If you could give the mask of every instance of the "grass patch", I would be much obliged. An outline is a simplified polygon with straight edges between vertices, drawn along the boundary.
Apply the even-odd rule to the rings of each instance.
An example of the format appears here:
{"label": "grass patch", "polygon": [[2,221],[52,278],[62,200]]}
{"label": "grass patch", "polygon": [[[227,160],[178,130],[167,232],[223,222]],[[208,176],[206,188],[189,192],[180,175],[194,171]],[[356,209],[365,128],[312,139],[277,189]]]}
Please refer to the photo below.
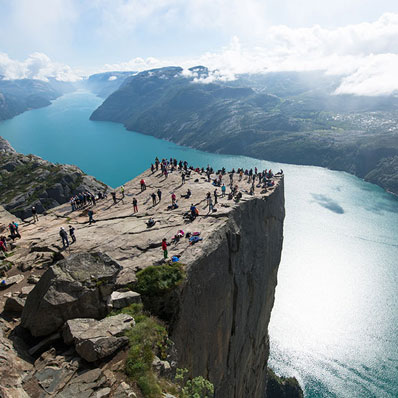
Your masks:
{"label": "grass patch", "polygon": [[150,297],[157,296],[161,296],[169,292],[178,286],[185,278],[185,273],[183,269],[183,265],[179,263],[174,263],[170,265],[168,264],[157,266],[151,266],[137,273],[137,283],[135,289],[141,294]]}
{"label": "grass patch", "polygon": [[157,319],[144,312],[142,304],[133,304],[118,311],[111,312],[110,315],[114,315],[122,313],[130,315],[135,319],[136,325],[125,334],[129,339],[129,350],[125,368],[126,373],[138,386],[146,398],[162,398],[162,387],[165,382],[158,378],[152,369],[152,365],[155,355],[162,359],[166,358],[169,345],[168,333],[164,325]]}

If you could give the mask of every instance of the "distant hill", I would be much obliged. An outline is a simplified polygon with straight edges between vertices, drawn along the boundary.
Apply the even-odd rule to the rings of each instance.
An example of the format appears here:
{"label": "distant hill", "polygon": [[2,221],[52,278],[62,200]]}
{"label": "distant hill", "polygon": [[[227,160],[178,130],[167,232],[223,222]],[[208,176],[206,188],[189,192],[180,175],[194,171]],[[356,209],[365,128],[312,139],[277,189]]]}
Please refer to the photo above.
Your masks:
{"label": "distant hill", "polygon": [[0,120],[8,119],[13,117],[28,110],[48,106],[51,102],[53,100],[65,93],[74,90],[74,85],[71,83],[58,81],[50,78],[48,82],[32,79],[7,80],[0,76]]}
{"label": "distant hill", "polygon": [[118,89],[127,77],[131,76],[136,72],[107,72],[90,75],[88,79],[84,83],[86,88],[94,93],[100,97],[105,98]]}
{"label": "distant hill", "polygon": [[211,73],[204,66],[198,66],[185,73],[178,67],[169,67],[145,71],[127,78],[117,91],[111,94],[91,116],[91,120],[103,120],[123,123],[127,129],[170,140],[179,144],[217,153],[239,154],[275,161],[298,164],[316,165],[349,172],[378,184],[388,190],[398,194],[398,98],[393,96],[364,97],[349,95],[332,95],[340,83],[341,77],[325,75],[321,72],[288,72],[259,75],[242,75],[232,82],[215,81],[205,84],[201,82],[211,79]]}

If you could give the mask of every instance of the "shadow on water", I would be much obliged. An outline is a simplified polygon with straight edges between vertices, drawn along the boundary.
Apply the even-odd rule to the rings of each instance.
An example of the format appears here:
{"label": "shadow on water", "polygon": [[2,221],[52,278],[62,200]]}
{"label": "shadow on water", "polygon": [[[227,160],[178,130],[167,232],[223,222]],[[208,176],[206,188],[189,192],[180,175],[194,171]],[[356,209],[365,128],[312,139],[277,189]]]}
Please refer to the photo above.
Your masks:
{"label": "shadow on water", "polygon": [[344,213],[344,209],[334,200],[326,196],[326,195],[311,193],[311,195],[315,201],[317,203],[323,207],[333,212],[338,214],[342,214]]}

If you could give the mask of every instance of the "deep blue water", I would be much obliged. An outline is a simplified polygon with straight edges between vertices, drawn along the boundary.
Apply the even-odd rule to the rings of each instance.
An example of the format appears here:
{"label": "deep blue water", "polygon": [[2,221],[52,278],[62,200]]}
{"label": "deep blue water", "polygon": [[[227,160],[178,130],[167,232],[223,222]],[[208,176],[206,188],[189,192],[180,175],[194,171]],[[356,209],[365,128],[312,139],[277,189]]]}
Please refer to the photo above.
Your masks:
{"label": "deep blue water", "polygon": [[398,398],[398,200],[378,187],[345,173],[314,167],[277,164],[245,157],[210,154],[186,148],[148,136],[126,131],[121,125],[105,122],[94,122],[87,119],[102,100],[87,92],[74,92],[58,99],[49,107],[25,113],[11,120],[0,123],[0,135],[9,140],[16,150],[25,153],[33,153],[53,162],[76,164],[86,172],[115,187],[132,178],[147,168],[155,156],[185,159],[191,164],[202,166],[209,164],[216,168],[249,167],[284,169],[286,188],[286,213],[284,246],[275,303],[270,326],[271,352],[270,364],[278,373],[296,376],[304,387],[306,397],[345,397],[350,398],[375,397]]}

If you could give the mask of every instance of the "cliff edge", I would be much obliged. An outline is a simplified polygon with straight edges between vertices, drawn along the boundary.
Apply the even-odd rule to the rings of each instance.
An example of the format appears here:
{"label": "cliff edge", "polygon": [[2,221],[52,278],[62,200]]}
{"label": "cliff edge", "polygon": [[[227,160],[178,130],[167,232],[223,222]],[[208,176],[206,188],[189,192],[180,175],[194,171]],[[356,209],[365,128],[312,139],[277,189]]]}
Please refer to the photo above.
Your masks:
{"label": "cliff edge", "polygon": [[[124,186],[124,191],[117,190],[115,200],[108,198],[98,200],[95,206],[82,207],[73,211],[69,204],[54,208],[34,223],[29,219],[20,226],[21,239],[15,241],[12,255],[6,258],[13,265],[6,277],[21,276],[0,300],[1,308],[6,298],[17,298],[32,283],[36,283],[48,267],[59,267],[59,260],[73,261],[81,252],[96,256],[98,252],[106,253],[120,268],[115,275],[111,289],[120,293],[137,288],[140,271],[151,268],[157,269],[164,264],[172,264],[172,257],[178,257],[178,262],[184,270],[184,280],[168,295],[161,297],[161,304],[143,296],[144,303],[166,322],[178,366],[188,368],[190,377],[203,376],[215,384],[215,398],[266,398],[267,364],[269,352],[268,325],[272,310],[283,239],[284,203],[284,186],[283,175],[276,175],[270,179],[273,185],[265,189],[260,186],[249,192],[251,184],[245,175],[240,182],[236,173],[234,182],[239,196],[221,195],[221,190],[212,184],[215,173],[208,178],[205,172],[190,170],[183,181],[181,171],[173,170],[166,177],[160,172],[148,170]],[[62,322],[75,318],[68,306],[76,302],[78,293],[73,281],[73,292],[51,290],[51,303],[61,311]],[[42,387],[40,369],[31,369],[12,381],[13,388],[35,388],[38,396],[50,396]],[[88,364],[73,361],[75,376],[68,374],[68,380],[56,380],[63,388],[53,387],[52,396],[64,396],[61,392],[77,381]],[[76,242],[64,248],[59,234],[60,227],[75,227]],[[52,337],[56,341],[62,338],[55,325],[49,338],[44,331],[29,330],[43,342]],[[88,286],[83,280],[81,290],[93,289],[90,297],[98,297],[96,292],[105,290],[99,278]],[[109,397],[115,397],[121,377],[115,377],[107,385]],[[117,369],[109,365],[113,360],[108,358],[94,365],[101,371]],[[214,189],[218,189],[217,201],[212,212],[207,203],[207,194],[213,197]],[[167,256],[164,260],[161,243],[164,238],[169,243]],[[71,354],[69,349],[68,354],[58,358],[62,370]],[[193,219],[189,217],[192,203],[200,213]],[[34,290],[28,296],[29,306],[37,295]],[[188,233],[192,235],[200,236],[196,243],[187,238]],[[93,221],[89,222],[87,210],[94,210]],[[6,376],[9,369],[0,366],[0,374]],[[9,328],[14,330],[20,322],[15,319]],[[138,211],[134,211],[132,201],[137,200]],[[227,174],[222,177],[227,186],[229,179]],[[42,322],[46,323],[46,314],[41,312]],[[184,236],[174,239],[182,229]],[[145,180],[145,189],[141,189],[141,180]],[[100,380],[110,377],[108,371]],[[148,225],[151,218],[155,221],[155,225]],[[159,189],[162,193],[160,201],[157,193]],[[187,199],[186,194],[188,189],[192,192]],[[31,325],[25,322],[24,326],[29,329]],[[172,194],[177,205],[173,206]],[[55,282],[50,286],[61,286]]]}

